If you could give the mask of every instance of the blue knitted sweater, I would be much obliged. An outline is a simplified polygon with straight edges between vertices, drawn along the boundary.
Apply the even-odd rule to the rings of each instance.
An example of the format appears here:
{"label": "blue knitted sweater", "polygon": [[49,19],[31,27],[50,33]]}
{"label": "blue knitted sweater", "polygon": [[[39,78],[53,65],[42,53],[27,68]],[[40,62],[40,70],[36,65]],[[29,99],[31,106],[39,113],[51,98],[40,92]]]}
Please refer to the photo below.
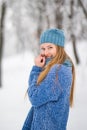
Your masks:
{"label": "blue knitted sweater", "polygon": [[29,99],[32,105],[31,109],[30,109],[26,119],[23,126],[22,130],[66,130],[68,118],[69,113],[69,109],[70,103],[69,105],[70,100],[69,99],[70,95],[70,91],[72,82],[72,68],[70,64],[65,63],[65,64],[60,65],[56,64],[53,66],[51,68],[44,80],[38,85],[37,84],[37,80],[38,76],[42,70],[42,68],[35,66],[34,65],[32,69],[29,78],[29,82],[28,93]]}

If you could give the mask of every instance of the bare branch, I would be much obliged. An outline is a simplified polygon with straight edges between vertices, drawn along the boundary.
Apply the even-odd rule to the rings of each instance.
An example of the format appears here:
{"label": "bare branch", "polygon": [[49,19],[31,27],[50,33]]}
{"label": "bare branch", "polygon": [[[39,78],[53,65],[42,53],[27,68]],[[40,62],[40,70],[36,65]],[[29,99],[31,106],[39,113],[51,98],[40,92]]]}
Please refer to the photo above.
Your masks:
{"label": "bare branch", "polygon": [[84,5],[81,0],[79,0],[79,3],[82,8],[86,18],[87,18],[87,12],[84,6]]}
{"label": "bare branch", "polygon": [[3,46],[3,33],[4,23],[4,19],[6,11],[6,3],[4,2],[1,7],[1,13],[0,26],[0,88],[2,84],[1,81],[1,74],[2,76],[1,72],[1,68],[2,70],[1,65],[2,58]]}

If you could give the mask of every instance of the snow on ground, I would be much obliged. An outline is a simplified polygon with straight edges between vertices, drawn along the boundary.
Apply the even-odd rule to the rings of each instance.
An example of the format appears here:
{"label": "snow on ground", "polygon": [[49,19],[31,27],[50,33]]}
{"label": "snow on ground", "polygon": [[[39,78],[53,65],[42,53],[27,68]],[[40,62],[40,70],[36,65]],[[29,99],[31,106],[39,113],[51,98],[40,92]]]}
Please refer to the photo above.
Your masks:
{"label": "snow on ground", "polygon": [[30,70],[33,63],[33,56],[29,53],[25,53],[27,54],[18,55],[7,58],[3,60],[3,85],[1,89],[0,90],[0,123],[0,130],[21,130],[22,125],[28,111],[30,107],[30,104],[27,97],[27,95],[25,99],[25,95],[27,88],[27,82]]}
{"label": "snow on ground", "polygon": [[[16,55],[15,56],[11,56],[3,59],[3,76],[2,74],[3,85],[1,89],[0,90],[0,130],[21,130],[23,123],[31,106],[27,96],[25,98],[26,89],[27,91],[27,84],[30,71],[34,62],[34,55],[33,57],[32,53],[26,52],[25,53]],[[75,94],[75,98],[74,107],[70,109],[70,111],[68,123],[67,130],[87,130],[87,122],[86,124],[87,118],[87,104],[86,99],[87,101],[87,83],[86,79],[87,75],[87,61],[86,57],[87,55],[86,51],[87,45],[83,43],[84,44],[79,44],[78,42],[77,46],[78,48],[78,52],[81,60],[81,64],[77,66],[76,64],[76,81]],[[72,50],[72,46],[71,46],[67,44],[66,47],[66,49],[70,56],[73,57],[73,55]],[[73,60],[75,63],[74,59],[74,57]]]}

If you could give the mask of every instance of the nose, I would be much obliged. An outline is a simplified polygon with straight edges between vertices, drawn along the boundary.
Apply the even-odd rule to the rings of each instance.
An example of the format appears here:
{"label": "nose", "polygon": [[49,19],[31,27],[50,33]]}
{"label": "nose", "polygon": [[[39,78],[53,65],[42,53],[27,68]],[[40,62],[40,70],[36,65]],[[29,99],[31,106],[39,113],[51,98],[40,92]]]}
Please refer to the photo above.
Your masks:
{"label": "nose", "polygon": [[47,57],[49,56],[49,52],[46,48],[44,51],[41,51],[41,55]]}
{"label": "nose", "polygon": [[44,52],[45,56],[48,56],[49,52],[48,54],[48,50],[45,50]]}

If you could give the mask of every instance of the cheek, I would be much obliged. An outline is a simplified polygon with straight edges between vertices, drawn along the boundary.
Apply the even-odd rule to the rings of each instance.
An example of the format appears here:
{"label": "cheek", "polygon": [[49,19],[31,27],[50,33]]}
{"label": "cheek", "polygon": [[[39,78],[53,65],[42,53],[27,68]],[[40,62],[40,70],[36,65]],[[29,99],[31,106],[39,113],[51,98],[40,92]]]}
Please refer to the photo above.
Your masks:
{"label": "cheek", "polygon": [[55,57],[56,54],[56,50],[52,50],[54,51],[52,52]]}
{"label": "cheek", "polygon": [[44,51],[42,50],[41,49],[40,54],[44,54]]}

